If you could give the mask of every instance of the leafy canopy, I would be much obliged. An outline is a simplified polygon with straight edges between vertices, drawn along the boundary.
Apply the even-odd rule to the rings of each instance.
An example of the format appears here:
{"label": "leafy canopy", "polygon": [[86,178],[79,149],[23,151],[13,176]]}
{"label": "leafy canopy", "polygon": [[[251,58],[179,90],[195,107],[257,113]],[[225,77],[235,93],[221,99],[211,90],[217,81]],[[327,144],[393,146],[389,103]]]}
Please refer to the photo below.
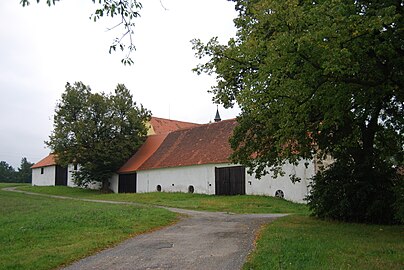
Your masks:
{"label": "leafy canopy", "polygon": [[[119,18],[119,23],[107,30],[111,30],[117,28],[122,29],[122,34],[114,39],[109,49],[109,54],[119,48],[122,51],[127,51],[126,56],[120,61],[125,65],[130,65],[134,63],[130,56],[131,52],[136,49],[133,42],[133,32],[135,25],[134,19],[140,16],[139,12],[142,8],[142,4],[135,0],[90,0],[97,5],[97,8],[90,18],[97,21],[103,17],[108,17],[112,18],[117,17]],[[54,5],[61,0],[46,0],[46,4],[50,6]],[[19,0],[23,7],[30,5],[31,0]],[[35,0],[38,3],[42,0]]]}
{"label": "leafy canopy", "polygon": [[15,172],[14,168],[5,161],[0,161],[0,182],[14,182]]}
{"label": "leafy canopy", "polygon": [[77,82],[72,85],[67,83],[61,99],[57,105],[54,118],[54,129],[47,144],[57,155],[58,163],[65,166],[72,163],[79,164],[80,168],[74,175],[76,183],[80,185],[86,185],[95,181],[101,182],[104,190],[108,188],[108,180],[141,145],[144,141],[147,133],[145,124],[150,118],[150,112],[141,106],[137,107],[128,89],[123,84],[118,84],[113,94],[92,93],[90,87],[85,85],[81,82]]}
{"label": "leafy canopy", "polygon": [[16,181],[18,182],[27,183],[31,183],[32,181],[32,172],[31,167],[35,164],[30,162],[29,162],[26,157],[24,157],[21,159],[21,163],[16,174]]}
{"label": "leafy canopy", "polygon": [[0,182],[22,183],[31,183],[32,181],[32,173],[31,166],[35,164],[30,162],[29,162],[26,157],[21,158],[21,162],[20,166],[17,171],[10,165],[5,161],[0,161]]}
{"label": "leafy canopy", "polygon": [[259,176],[266,173],[267,166],[275,166],[271,169],[276,173],[285,161],[296,162],[300,159],[330,154],[336,158],[352,159],[364,171],[373,169],[376,159],[383,160],[387,166],[403,165],[404,98],[403,83],[404,48],[403,43],[403,0],[318,0],[233,0],[239,15],[234,21],[238,30],[235,38],[229,40],[227,45],[221,45],[215,37],[205,44],[199,40],[193,40],[193,47],[198,58],[208,60],[194,68],[197,73],[216,74],[217,84],[211,89],[215,101],[229,108],[236,103],[242,108],[231,143],[234,150],[233,161],[248,165]]}

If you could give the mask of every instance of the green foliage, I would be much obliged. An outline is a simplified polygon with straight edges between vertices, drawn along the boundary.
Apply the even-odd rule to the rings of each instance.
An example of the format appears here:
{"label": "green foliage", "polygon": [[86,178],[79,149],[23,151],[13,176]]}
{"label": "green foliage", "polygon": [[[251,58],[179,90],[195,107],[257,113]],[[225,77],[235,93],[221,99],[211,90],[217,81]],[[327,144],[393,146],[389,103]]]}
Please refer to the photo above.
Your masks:
{"label": "green foliage", "polygon": [[32,173],[31,166],[35,164],[30,162],[29,162],[26,157],[22,157],[21,164],[17,171],[5,161],[1,161],[0,164],[0,182],[19,183],[31,183],[32,181]]}
{"label": "green foliage", "polygon": [[150,112],[141,106],[136,106],[129,91],[124,85],[120,84],[116,87],[114,94],[92,93],[89,87],[80,82],[76,82],[73,86],[68,83],[60,101],[57,105],[54,118],[54,129],[47,144],[57,155],[57,162],[61,165],[66,166],[71,163],[80,164],[80,169],[74,173],[75,180],[77,184],[84,186],[94,181],[102,182],[104,190],[108,189],[108,180],[141,145],[144,141],[147,133],[145,123],[150,119]]}
{"label": "green foliage", "polygon": [[[0,269],[33,269],[38,270],[55,269],[114,245],[130,237],[170,224],[176,220],[176,214],[163,209],[125,205],[116,205],[53,199],[40,196],[33,196],[0,190]],[[7,185],[0,184],[0,188]]]}
{"label": "green foliage", "polygon": [[404,226],[387,226],[345,223],[329,221],[324,221],[305,216],[294,215],[275,220],[262,230],[255,249],[244,266],[244,270],[291,269],[301,270],[306,269],[361,269],[365,270],[372,269],[402,269],[404,257],[404,248],[402,236]]}
{"label": "green foliage", "polygon": [[208,58],[206,63],[198,65],[194,70],[198,73],[216,74],[217,84],[211,89],[215,101],[229,108],[236,102],[242,109],[231,142],[234,151],[232,158],[235,163],[245,164],[260,177],[268,172],[269,167],[276,176],[285,162],[296,163],[301,159],[322,158],[329,154],[335,158],[354,161],[357,173],[364,175],[377,165],[379,159],[386,168],[404,166],[404,114],[403,67],[404,63],[403,36],[403,2],[399,0],[344,1],[340,0],[307,1],[289,0],[256,0],[252,1],[234,0],[238,14],[235,24],[238,29],[236,38],[230,40],[227,45],[220,45],[215,37],[205,44],[198,40],[192,41],[198,58]]}
{"label": "green foliage", "polygon": [[0,161],[0,182],[15,182],[15,171],[13,167],[6,162],[4,161]]}
{"label": "green foliage", "polygon": [[32,172],[31,167],[35,164],[28,161],[26,157],[22,158],[20,167],[18,169],[16,180],[16,182],[27,183],[31,183],[32,181]]}
{"label": "green foliage", "polygon": [[[119,27],[123,28],[121,35],[114,39],[109,49],[109,53],[116,51],[117,48],[123,51],[127,50],[127,53],[121,61],[124,65],[129,65],[133,64],[133,60],[130,57],[131,52],[135,50],[135,47],[132,39],[134,31],[135,24],[134,20],[140,16],[139,12],[142,8],[142,4],[135,0],[90,0],[97,5],[97,8],[90,18],[95,22],[99,20],[103,17],[109,17],[111,18],[118,17],[120,22],[108,30],[112,30]],[[46,4],[50,6],[54,5],[61,0],[46,0]],[[19,0],[23,7],[30,5],[31,0]],[[40,0],[35,0],[38,4]]]}
{"label": "green foliage", "polygon": [[395,219],[402,224],[404,224],[404,183],[403,179],[404,177],[402,174],[397,176],[402,179],[399,181],[397,185],[394,189],[394,195],[396,199],[396,200],[393,206],[395,215]]}
{"label": "green foliage", "polygon": [[205,45],[199,40],[193,40],[196,57],[208,57],[208,62],[197,67],[196,72],[216,73],[217,83],[211,90],[215,95],[214,100],[228,107],[237,102],[242,110],[231,144],[235,151],[232,160],[251,166],[258,175],[264,174],[268,165],[282,165],[287,158],[291,163],[300,158],[311,158],[319,149],[336,157],[347,153],[358,161],[376,155],[390,160],[396,164],[403,164],[404,122],[404,109],[403,78],[404,52],[402,47],[403,9],[402,1],[342,1],[326,0],[322,1],[266,0],[244,1],[234,1],[239,15],[234,21],[238,30],[236,38],[229,41],[227,45],[220,45],[215,37]]}
{"label": "green foliage", "polygon": [[403,177],[397,174],[394,169],[386,169],[387,166],[380,161],[375,168],[372,168],[363,175],[363,169],[359,168],[353,161],[338,160],[325,171],[317,174],[313,179],[311,193],[308,197],[308,204],[314,215],[320,217],[328,219],[334,219],[352,222],[383,223],[391,223],[400,222],[399,217],[399,210],[394,207],[398,200],[397,196],[403,196],[402,191],[404,187],[404,181]]}

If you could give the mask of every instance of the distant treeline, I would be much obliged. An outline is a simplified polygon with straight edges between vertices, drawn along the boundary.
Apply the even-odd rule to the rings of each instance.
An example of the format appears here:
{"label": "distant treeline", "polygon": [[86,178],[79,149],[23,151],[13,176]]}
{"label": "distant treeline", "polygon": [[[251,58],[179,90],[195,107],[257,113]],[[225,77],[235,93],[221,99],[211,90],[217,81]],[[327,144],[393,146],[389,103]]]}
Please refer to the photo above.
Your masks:
{"label": "distant treeline", "polygon": [[31,183],[32,181],[32,172],[31,167],[34,163],[28,162],[26,157],[22,158],[20,167],[16,170],[10,165],[8,163],[4,161],[0,161],[0,182],[24,183]]}

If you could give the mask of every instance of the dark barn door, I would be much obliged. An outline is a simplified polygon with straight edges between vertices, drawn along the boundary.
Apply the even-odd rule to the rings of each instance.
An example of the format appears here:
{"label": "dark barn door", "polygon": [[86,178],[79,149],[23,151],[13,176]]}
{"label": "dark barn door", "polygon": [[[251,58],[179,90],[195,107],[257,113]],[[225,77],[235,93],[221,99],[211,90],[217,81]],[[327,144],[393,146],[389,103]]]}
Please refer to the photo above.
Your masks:
{"label": "dark barn door", "polygon": [[215,168],[215,195],[245,195],[245,167],[241,166],[236,166],[238,167],[233,167]]}
{"label": "dark barn door", "polygon": [[67,179],[68,171],[67,167],[62,167],[58,165],[56,166],[55,179],[55,185],[63,186],[67,186]]}
{"label": "dark barn door", "polygon": [[133,174],[121,174],[119,175],[118,192],[121,193],[136,193],[136,184],[137,180],[136,173],[131,173]]}

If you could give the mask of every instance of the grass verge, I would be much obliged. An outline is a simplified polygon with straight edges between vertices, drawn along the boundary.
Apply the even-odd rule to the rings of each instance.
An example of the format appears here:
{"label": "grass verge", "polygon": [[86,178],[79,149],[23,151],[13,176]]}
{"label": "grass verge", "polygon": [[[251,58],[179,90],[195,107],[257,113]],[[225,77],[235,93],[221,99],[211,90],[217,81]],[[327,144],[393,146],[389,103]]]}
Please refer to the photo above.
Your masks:
{"label": "grass verge", "polygon": [[23,186],[30,187],[31,185],[32,184],[24,183],[12,183],[4,182],[0,182],[0,190],[1,188],[10,187],[25,187]]}
{"label": "grass verge", "polygon": [[[176,214],[163,209],[159,209],[148,207],[140,207],[128,205],[115,205],[55,199],[38,196],[33,196],[0,190],[0,269],[53,269],[59,266],[67,264],[110,246],[114,245],[131,236],[173,223],[177,218]],[[0,188],[11,185],[1,184]]]}
{"label": "grass verge", "polygon": [[228,212],[237,213],[292,213],[309,214],[308,209],[306,205],[293,203],[277,198],[265,196],[250,196],[246,195],[240,196],[215,196],[199,194],[179,193],[168,193],[160,192],[128,194],[102,194],[98,191],[60,186],[53,187],[25,186],[18,188],[21,190],[40,193],[58,195],[93,199],[135,202],[156,205],[198,210]]}
{"label": "grass verge", "polygon": [[268,225],[262,230],[255,249],[244,266],[243,270],[286,269],[389,269],[404,269],[404,255],[403,226],[387,226],[344,223],[320,220],[302,215],[293,215],[278,219]]}

